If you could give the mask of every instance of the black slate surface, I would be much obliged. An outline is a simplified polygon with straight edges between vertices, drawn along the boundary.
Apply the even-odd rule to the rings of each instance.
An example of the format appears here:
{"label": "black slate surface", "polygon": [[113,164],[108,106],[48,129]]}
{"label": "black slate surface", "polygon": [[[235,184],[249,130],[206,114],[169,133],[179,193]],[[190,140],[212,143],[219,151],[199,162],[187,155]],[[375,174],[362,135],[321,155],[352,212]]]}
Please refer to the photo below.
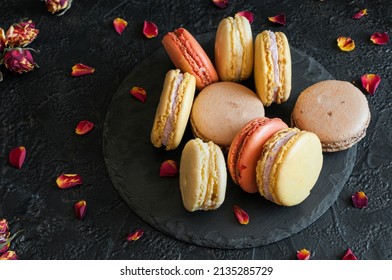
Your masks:
{"label": "black slate surface", "polygon": [[[173,159],[180,165],[181,152],[186,142],[193,138],[189,124],[180,146],[174,151],[167,152],[164,148],[160,149],[154,148],[150,141],[151,128],[159,101],[165,75],[174,66],[162,47],[137,66],[125,79],[112,99],[104,126],[103,139],[105,161],[114,186],[130,208],[145,221],[153,227],[178,239],[192,244],[215,248],[238,249],[266,245],[286,238],[308,226],[319,218],[333,204],[349,177],[354,165],[357,147],[337,153],[325,153],[322,170],[318,180],[309,197],[298,206],[286,208],[275,205],[261,198],[259,194],[250,195],[244,192],[229,179],[224,203],[218,210],[214,211],[190,213],[185,210],[182,204],[178,178],[159,178],[159,164],[168,159]],[[292,59],[293,87],[289,100],[284,104],[266,108],[266,116],[283,118],[290,126],[290,116],[298,96],[302,90],[319,81],[333,78],[323,67],[310,57],[292,47],[291,54]],[[133,84],[144,87],[148,93],[148,101],[142,105],[130,96],[129,91]],[[215,33],[210,33],[195,37],[213,59]],[[240,226],[233,213],[233,205],[240,205],[250,216],[251,222],[246,226]],[[245,82],[254,91],[253,81]]]}
{"label": "black slate surface", "polygon": [[[12,231],[25,230],[10,246],[23,259],[295,259],[296,251],[303,248],[311,250],[313,259],[340,259],[349,246],[360,259],[392,259],[391,208],[392,155],[391,84],[390,72],[392,63],[391,42],[384,46],[376,46],[368,40],[372,33],[378,31],[392,33],[392,6],[386,0],[370,1],[288,1],[231,1],[228,8],[221,10],[208,1],[116,1],[112,0],[74,1],[72,8],[62,17],[53,16],[46,12],[42,1],[2,0],[0,6],[0,27],[7,28],[11,23],[27,17],[35,21],[41,33],[31,47],[41,51],[33,56],[41,67],[26,75],[16,76],[6,74],[0,88],[0,217],[8,219]],[[291,45],[317,60],[336,79],[352,81],[360,88],[359,77],[367,73],[376,73],[383,78],[374,97],[364,93],[369,101],[372,118],[366,137],[357,146],[357,155],[353,172],[332,207],[314,223],[300,232],[279,242],[248,249],[223,250],[206,248],[179,241],[151,227],[130,210],[114,188],[106,170],[102,149],[103,124],[112,97],[128,74],[140,63],[161,47],[163,34],[183,25],[193,34],[198,35],[215,31],[220,20],[241,10],[251,10],[256,14],[252,27],[254,34],[266,29],[285,32]],[[83,175],[84,185],[68,190],[59,190],[54,181],[60,173],[74,173]],[[27,157],[22,170],[16,170],[7,164],[9,150],[20,145],[26,146]],[[91,76],[70,78],[71,67],[79,62],[95,67],[97,72]],[[366,209],[357,209],[352,206],[351,194],[359,190],[365,191],[371,201]],[[154,21],[159,27],[159,37],[152,39],[145,39],[141,32],[144,19]],[[81,119],[88,119],[97,125],[89,134],[79,137],[73,133],[76,125]],[[337,36],[351,36],[357,46],[353,52],[341,52],[336,45]],[[87,199],[88,211],[83,221],[76,220],[73,213],[73,204],[80,199]],[[121,37],[114,32],[112,22],[115,17],[123,17],[130,23]],[[286,12],[287,24],[283,27],[268,22],[267,17]],[[136,242],[130,243],[124,239],[135,228],[143,228],[146,234]],[[368,8],[368,15],[359,20],[351,19],[352,15],[363,8]]]}

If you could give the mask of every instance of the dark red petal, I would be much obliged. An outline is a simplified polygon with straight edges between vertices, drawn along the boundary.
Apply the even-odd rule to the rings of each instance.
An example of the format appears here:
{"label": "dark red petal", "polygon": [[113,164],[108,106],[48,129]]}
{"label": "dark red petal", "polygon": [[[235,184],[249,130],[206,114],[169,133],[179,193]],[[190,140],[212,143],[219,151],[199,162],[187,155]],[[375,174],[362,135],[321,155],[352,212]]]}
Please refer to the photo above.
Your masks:
{"label": "dark red petal", "polygon": [[145,232],[141,229],[138,229],[128,235],[127,238],[128,241],[135,241],[142,237],[144,233]]}
{"label": "dark red petal", "polygon": [[133,96],[140,101],[144,103],[145,103],[147,98],[147,94],[144,88],[139,87],[135,86],[130,90],[131,95]]}
{"label": "dark red petal", "polygon": [[272,17],[268,17],[269,21],[271,21],[271,22],[283,25],[283,26],[286,25],[286,15],[283,13]]}
{"label": "dark red petal", "polygon": [[75,77],[87,75],[92,74],[95,72],[95,68],[93,68],[89,66],[85,65],[81,63],[78,63],[72,67],[72,70],[71,75]]}
{"label": "dark red petal", "polygon": [[235,14],[238,14],[236,15],[242,16],[248,19],[249,23],[252,24],[254,20],[254,14],[252,12],[248,11],[241,11]]}
{"label": "dark red petal", "polygon": [[349,247],[348,249],[344,255],[342,259],[343,260],[357,260],[357,258],[353,253]]}
{"label": "dark red petal", "polygon": [[79,135],[83,135],[87,133],[93,129],[94,125],[94,124],[86,120],[83,120],[79,122],[75,130],[75,133]]}
{"label": "dark red petal", "polygon": [[303,250],[297,251],[297,256],[298,260],[309,260],[310,256],[310,251],[306,249],[301,249]]}
{"label": "dark red petal", "polygon": [[113,24],[116,31],[119,35],[121,35],[123,31],[126,27],[128,23],[124,20],[120,18],[116,18],[115,20],[114,18]]}
{"label": "dark red petal", "polygon": [[21,169],[22,166],[25,160],[26,154],[26,150],[24,146],[20,146],[11,150],[9,154],[9,161],[10,165],[19,169]]}
{"label": "dark red petal", "polygon": [[155,24],[155,23],[147,21],[144,21],[143,30],[143,34],[148,38],[152,38],[157,36],[158,34],[158,28]]}
{"label": "dark red petal", "polygon": [[370,40],[375,44],[380,45],[384,45],[388,43],[389,39],[389,37],[387,33],[385,32],[374,32],[376,33],[372,34]]}
{"label": "dark red petal", "polygon": [[364,192],[360,191],[361,192],[356,192],[352,195],[352,199],[353,203],[356,208],[360,208],[361,209],[367,207],[368,203],[368,198]]}
{"label": "dark red petal", "polygon": [[87,208],[87,204],[85,200],[78,201],[80,202],[75,203],[74,208],[76,217],[81,220],[85,216]]}
{"label": "dark red petal", "polygon": [[359,19],[363,17],[365,15],[367,15],[367,9],[363,9],[361,10],[357,13],[353,15],[354,20],[355,19]]}
{"label": "dark red petal", "polygon": [[160,167],[160,177],[174,177],[178,174],[178,170],[176,162],[172,160],[167,160],[163,162]]}
{"label": "dark red petal", "polygon": [[366,74],[362,76],[361,75],[361,80],[363,88],[370,94],[373,95],[378,87],[381,81],[381,77],[375,74]]}
{"label": "dark red petal", "polygon": [[212,1],[217,7],[222,8],[226,8],[228,6],[229,2],[228,0],[212,0]]}

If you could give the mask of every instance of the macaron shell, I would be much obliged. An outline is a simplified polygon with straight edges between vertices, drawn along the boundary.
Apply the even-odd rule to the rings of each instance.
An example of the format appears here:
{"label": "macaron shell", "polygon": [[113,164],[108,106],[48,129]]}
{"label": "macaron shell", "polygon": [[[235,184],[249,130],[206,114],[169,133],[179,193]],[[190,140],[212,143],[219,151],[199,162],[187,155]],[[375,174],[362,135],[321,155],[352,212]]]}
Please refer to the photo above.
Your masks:
{"label": "macaron shell", "polygon": [[242,128],[246,123],[255,118],[264,116],[264,108],[261,102],[254,92],[246,87],[236,83],[228,82],[219,82],[208,86],[198,94],[194,102],[191,114],[191,123],[194,134],[205,141],[212,141],[221,147],[229,148],[232,141],[235,136]]}
{"label": "macaron shell", "polygon": [[273,134],[280,130],[284,129],[288,127],[281,119],[276,118],[272,119],[266,118],[258,118],[249,122],[234,138],[228,154],[228,168],[233,181],[239,185],[245,191],[251,193],[256,193],[258,190],[256,179],[256,170],[257,162],[260,158],[264,144],[271,138]]}
{"label": "macaron shell", "polygon": [[345,81],[332,80],[328,80],[314,84],[303,91],[300,95],[294,107],[292,114],[292,123],[297,127],[314,133],[319,137],[323,147],[323,151],[330,152],[347,149],[362,139],[365,135],[371,116],[367,99],[360,90],[350,83]]}
{"label": "macaron shell", "polygon": [[[184,28],[179,28],[174,32],[170,32],[163,37],[162,43],[174,65],[182,71],[190,73],[196,77],[196,86],[199,91],[209,84],[220,80],[214,66],[204,50],[193,36]],[[185,45],[180,43],[178,39],[175,35],[173,36],[174,33],[180,35],[186,43]],[[205,80],[205,75],[209,76],[208,80]]]}
{"label": "macaron shell", "polygon": [[236,15],[234,18],[230,17],[222,19],[216,32],[215,45],[215,64],[221,81],[229,81],[236,82],[244,80],[250,77],[253,69],[253,40],[251,28],[249,22],[245,17]]}
{"label": "macaron shell", "polygon": [[[254,76],[256,91],[265,106],[269,106],[273,103],[274,87],[274,78],[272,56],[269,47],[270,41],[268,31],[267,29],[257,35],[255,40],[254,59]],[[280,104],[286,101],[289,97],[291,90],[291,78],[292,74],[291,65],[291,56],[290,49],[287,38],[283,32],[275,32],[276,38],[277,39],[279,72],[281,81],[281,85],[279,88],[276,103]]]}
{"label": "macaron shell", "polygon": [[323,159],[322,149],[320,141],[314,133],[302,131],[300,133],[291,139],[287,143],[280,151],[271,172],[271,180],[270,182],[272,191],[277,203],[286,206],[293,206],[299,204],[308,197],[317,180],[322,169]]}
{"label": "macaron shell", "polygon": [[199,139],[192,139],[186,143],[181,155],[179,174],[179,180],[182,199],[184,207],[191,212],[199,210],[203,203],[207,190],[208,170],[207,165],[209,156],[208,145]]}

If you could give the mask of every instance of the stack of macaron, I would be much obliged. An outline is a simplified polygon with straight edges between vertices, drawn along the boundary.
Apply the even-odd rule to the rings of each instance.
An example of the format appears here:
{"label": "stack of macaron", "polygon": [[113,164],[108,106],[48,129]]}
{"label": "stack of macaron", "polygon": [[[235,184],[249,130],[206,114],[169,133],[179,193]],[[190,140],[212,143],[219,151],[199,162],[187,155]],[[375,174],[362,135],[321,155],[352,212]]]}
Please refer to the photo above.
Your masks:
{"label": "stack of macaron", "polygon": [[[155,147],[165,146],[168,151],[178,147],[183,137],[185,129],[189,122],[195,139],[188,140],[181,155],[179,183],[184,207],[189,211],[217,209],[223,202],[225,196],[228,171],[233,181],[247,193],[258,193],[266,199],[277,204],[287,206],[297,205],[306,199],[317,180],[322,168],[323,152],[339,151],[350,147],[364,137],[370,118],[370,113],[366,100],[355,87],[346,82],[336,81],[327,81],[316,84],[302,92],[292,114],[292,129],[279,118],[266,118],[264,108],[274,103],[281,104],[288,100],[291,90],[291,59],[289,43],[284,33],[265,30],[256,35],[254,43],[249,21],[244,17],[237,15],[222,19],[216,31],[214,50],[215,66],[200,44],[186,29],[182,28],[167,33],[163,38],[162,43],[176,69],[167,72],[151,133],[151,141]],[[253,72],[255,92],[239,83],[250,78]],[[354,112],[354,116],[348,112],[353,106],[357,108]]]}

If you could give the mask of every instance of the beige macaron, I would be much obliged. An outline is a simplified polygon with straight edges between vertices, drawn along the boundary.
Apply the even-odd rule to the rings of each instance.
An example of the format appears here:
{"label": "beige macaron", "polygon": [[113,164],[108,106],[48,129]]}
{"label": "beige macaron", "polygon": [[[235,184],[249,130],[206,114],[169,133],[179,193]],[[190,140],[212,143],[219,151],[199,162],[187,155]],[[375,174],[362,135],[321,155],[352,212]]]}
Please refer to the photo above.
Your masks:
{"label": "beige macaron", "polygon": [[296,128],[288,128],[277,132],[265,143],[260,159],[257,163],[256,173],[257,175],[256,179],[260,194],[268,200],[277,204],[285,206],[293,206],[299,204],[308,197],[318,178],[322,168],[323,157],[320,140],[314,133],[302,131]]}
{"label": "beige macaron", "polygon": [[218,208],[223,202],[225,198],[227,179],[227,173],[225,161],[223,154],[220,148],[212,142],[205,143],[200,139],[196,138],[187,142],[182,152],[180,164],[179,177],[181,194],[184,207],[191,212],[198,210],[213,210]]}
{"label": "beige macaron", "polygon": [[216,33],[215,42],[215,64],[219,77],[221,81],[227,81],[238,82],[249,78],[253,69],[253,40],[251,28],[249,21],[243,16],[236,15],[233,17],[228,17],[221,20]]}
{"label": "beige macaron", "polygon": [[281,32],[274,32],[266,30],[257,35],[255,42],[254,67],[254,76],[256,91],[265,106],[269,106],[273,103],[281,104],[289,98],[291,90],[291,86],[292,70],[290,48],[286,35]]}
{"label": "beige macaron", "polygon": [[254,92],[248,88],[237,83],[229,82],[218,82],[208,86],[201,91],[195,99],[192,110],[190,120],[194,135],[206,142],[211,141],[223,148],[229,148],[232,141],[238,131],[252,119],[264,116],[264,107],[260,100]]}
{"label": "beige macaron", "polygon": [[292,124],[300,129],[306,130],[314,133],[319,137],[322,144],[323,151],[328,152],[332,152],[344,150],[349,148],[365,137],[367,128],[370,122],[371,116],[367,100],[363,93],[356,87],[347,81],[329,80],[314,84],[303,91],[298,98],[294,107],[292,114]]}
{"label": "beige macaron", "polygon": [[161,95],[159,104],[157,108],[151,133],[151,142],[156,147],[166,146],[166,150],[174,150],[180,143],[184,134],[191,110],[196,88],[196,81],[194,76],[188,73],[182,73],[177,69],[175,70],[169,70],[166,75]]}

